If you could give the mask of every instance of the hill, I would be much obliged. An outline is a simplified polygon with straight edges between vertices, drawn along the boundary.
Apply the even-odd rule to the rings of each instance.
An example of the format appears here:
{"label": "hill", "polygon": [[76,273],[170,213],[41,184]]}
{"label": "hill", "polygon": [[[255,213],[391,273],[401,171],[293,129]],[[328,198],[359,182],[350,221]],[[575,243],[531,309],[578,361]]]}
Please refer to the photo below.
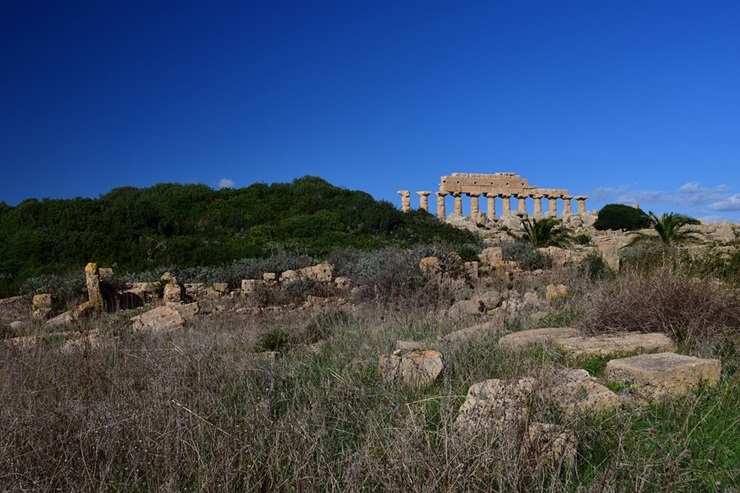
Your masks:
{"label": "hill", "polygon": [[96,199],[44,200],[29,199],[14,207],[0,203],[0,296],[14,293],[23,281],[33,276],[77,270],[87,262],[93,260],[121,271],[136,272],[164,265],[192,266],[217,265],[241,258],[266,256],[278,250],[317,256],[322,256],[339,247],[370,249],[392,245],[403,246],[435,241],[462,243],[476,241],[472,234],[441,223],[424,211],[401,213],[391,203],[375,200],[365,192],[342,189],[316,177],[303,177],[290,183],[254,184],[246,188],[214,190],[203,185],[160,184],[147,188],[120,187]]}

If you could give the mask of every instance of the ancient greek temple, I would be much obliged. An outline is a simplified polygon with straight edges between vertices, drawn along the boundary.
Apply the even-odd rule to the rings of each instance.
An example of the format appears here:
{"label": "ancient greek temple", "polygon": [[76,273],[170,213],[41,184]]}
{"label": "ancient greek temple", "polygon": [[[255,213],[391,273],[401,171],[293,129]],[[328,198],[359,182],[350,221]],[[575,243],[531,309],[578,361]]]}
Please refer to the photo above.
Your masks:
{"label": "ancient greek temple", "polygon": [[[528,214],[527,200],[531,199],[533,203],[533,217],[537,219],[544,217],[558,217],[567,218],[573,215],[572,200],[577,200],[577,214],[585,219],[587,197],[582,195],[572,196],[566,189],[542,188],[530,185],[527,180],[514,173],[502,172],[490,174],[464,173],[453,173],[447,176],[442,176],[436,198],[436,214],[441,219],[446,219],[446,197],[450,194],[453,198],[453,216],[463,217],[463,195],[468,196],[470,201],[470,216],[476,221],[480,215],[480,196],[486,197],[486,217],[493,220],[519,214]],[[407,212],[411,210],[411,193],[407,189],[398,192],[401,197],[401,210]],[[418,191],[420,209],[428,211],[430,191]],[[511,208],[511,198],[517,199],[516,211]],[[547,211],[543,213],[542,199],[546,199]],[[560,215],[558,213],[558,201],[562,202]],[[496,204],[500,200],[500,209]],[[498,217],[496,211],[501,211]]]}

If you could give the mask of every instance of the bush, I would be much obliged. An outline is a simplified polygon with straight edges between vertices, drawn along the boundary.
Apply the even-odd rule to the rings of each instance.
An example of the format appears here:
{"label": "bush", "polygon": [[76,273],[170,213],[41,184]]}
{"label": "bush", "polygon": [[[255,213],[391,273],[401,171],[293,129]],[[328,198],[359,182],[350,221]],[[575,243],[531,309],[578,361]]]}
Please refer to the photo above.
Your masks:
{"label": "bush", "polygon": [[612,276],[613,273],[601,255],[596,252],[592,252],[587,256],[586,256],[580,265],[578,271],[581,276],[586,277],[591,280],[604,279]]}
{"label": "bush", "polygon": [[290,338],[288,334],[284,329],[276,328],[260,336],[255,346],[255,350],[258,352],[269,351],[282,351],[289,343]]}
{"label": "bush", "polygon": [[573,242],[579,245],[590,245],[592,241],[592,239],[590,235],[586,234],[578,234],[573,237]]}
{"label": "bush", "polygon": [[636,230],[650,227],[651,223],[649,217],[645,212],[638,208],[621,204],[608,204],[599,211],[597,219],[593,226],[599,230]]}
{"label": "bush", "polygon": [[551,260],[548,256],[543,254],[533,247],[528,241],[517,240],[512,242],[506,242],[502,244],[502,251],[503,259],[515,261],[525,270],[530,270],[545,269],[551,264]]}
{"label": "bush", "polygon": [[582,328],[594,332],[627,331],[662,332],[672,335],[677,341],[691,343],[713,337],[740,333],[740,297],[736,291],[727,288],[711,280],[694,278],[668,265],[647,272],[631,271],[612,280],[599,284],[589,291],[583,299],[584,316],[580,323]]}
{"label": "bush", "polygon": [[638,241],[624,248],[620,252],[620,265],[627,269],[643,271],[647,271],[664,265],[668,261],[672,261],[676,253],[674,249],[655,238],[647,238],[641,241]]}

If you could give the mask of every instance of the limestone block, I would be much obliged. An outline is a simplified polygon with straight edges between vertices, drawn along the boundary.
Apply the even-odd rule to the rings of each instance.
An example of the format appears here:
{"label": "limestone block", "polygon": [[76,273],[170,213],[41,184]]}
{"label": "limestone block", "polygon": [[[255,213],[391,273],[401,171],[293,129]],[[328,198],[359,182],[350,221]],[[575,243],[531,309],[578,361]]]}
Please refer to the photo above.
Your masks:
{"label": "limestone block", "polygon": [[414,341],[396,340],[396,349],[403,352],[408,351],[419,350],[424,349],[425,345],[423,342],[418,341]]}
{"label": "limestone block", "polygon": [[254,279],[245,279],[241,281],[241,290],[243,295],[246,295],[254,293],[262,282],[262,281]]}
{"label": "limestone block", "polygon": [[420,260],[419,267],[420,270],[425,277],[432,278],[440,276],[442,272],[442,267],[441,262],[439,258],[435,256],[427,256],[429,257],[424,257]]}
{"label": "limestone block", "polygon": [[341,290],[347,290],[351,288],[352,286],[352,282],[350,278],[348,277],[340,276],[336,278],[335,277],[334,283],[337,288]]}
{"label": "limestone block", "polygon": [[52,311],[52,298],[51,294],[46,293],[44,294],[38,294],[33,296],[32,303],[32,318],[35,320],[44,320],[48,319]]}
{"label": "limestone block", "polygon": [[561,300],[565,298],[569,295],[569,290],[568,286],[561,284],[556,285],[552,284],[546,285],[546,293],[545,297],[548,303],[554,303]]}
{"label": "limestone block", "polygon": [[180,304],[174,305],[172,306],[181,316],[186,322],[194,318],[196,314],[200,312],[200,307],[199,303],[195,302],[194,303]]}
{"label": "limestone block", "polygon": [[163,299],[165,303],[181,303],[183,296],[183,289],[180,285],[175,282],[171,282],[165,285],[163,293]]}
{"label": "limestone block", "polygon": [[299,281],[301,277],[298,271],[294,270],[288,270],[281,273],[279,279],[280,283],[284,285],[288,285],[293,283]]}
{"label": "limestone block", "polygon": [[276,273],[271,273],[267,272],[269,273],[263,273],[263,276],[262,276],[264,284],[269,287],[273,287],[277,285],[278,283],[278,277]]}
{"label": "limestone block", "polygon": [[86,265],[85,270],[86,287],[88,292],[88,299],[94,309],[102,310],[103,306],[103,300],[100,288],[100,281],[99,272],[97,264],[91,262]]}
{"label": "limestone block", "polygon": [[222,295],[224,295],[228,293],[228,283],[214,283],[212,286],[213,290],[218,293]]}
{"label": "limestone block", "polygon": [[716,359],[705,359],[668,352],[641,355],[608,361],[606,369],[607,380],[627,384],[639,395],[651,399],[667,396],[677,396],[685,394],[698,386],[703,382],[712,385],[719,381],[721,370],[721,362]]}
{"label": "limestone block", "polygon": [[431,384],[437,379],[444,369],[444,364],[441,352],[429,349],[425,350],[418,349],[406,352],[398,350],[389,355],[382,355],[379,359],[379,372],[385,381],[389,383],[398,383],[413,387],[423,387]]}
{"label": "limestone block", "polygon": [[555,469],[562,467],[572,467],[575,463],[577,448],[577,440],[573,432],[557,425],[537,422],[531,422],[528,427],[525,439],[526,454],[529,460],[534,462],[535,470],[541,470],[542,468]]}
{"label": "limestone block", "polygon": [[586,370],[572,369],[555,369],[547,372],[542,379],[542,394],[545,399],[554,403],[567,415],[571,415],[597,411],[603,411],[619,407],[621,402],[618,396],[591,376]]}
{"label": "limestone block", "polygon": [[303,278],[318,282],[331,282],[333,277],[334,266],[327,262],[323,262],[316,265],[303,268],[299,270],[300,276]]}
{"label": "limestone block", "polygon": [[501,264],[503,260],[503,255],[501,247],[488,247],[483,249],[479,255],[480,262],[484,265],[495,267]]}
{"label": "limestone block", "polygon": [[448,316],[453,317],[460,317],[468,315],[481,315],[486,313],[486,306],[483,302],[476,298],[468,300],[461,300],[454,303],[447,311]]}
{"label": "limestone block", "polygon": [[8,325],[11,330],[15,332],[20,330],[26,327],[26,323],[25,322],[16,320],[12,322]]}
{"label": "limestone block", "polygon": [[560,327],[558,328],[543,328],[520,331],[509,334],[501,338],[498,343],[499,347],[506,350],[523,350],[533,346],[545,344],[559,338],[564,338],[577,336],[578,332],[576,329],[567,327]]}
{"label": "limestone block", "polygon": [[440,342],[447,344],[459,344],[468,343],[478,339],[480,339],[490,335],[494,335],[501,331],[504,325],[499,321],[490,321],[454,331],[440,338]]}
{"label": "limestone block", "polygon": [[50,319],[45,322],[44,326],[51,327],[55,327],[70,324],[74,322],[74,319],[72,315],[72,311],[70,310],[62,313]]}
{"label": "limestone block", "polygon": [[569,358],[578,359],[597,357],[614,357],[635,354],[659,352],[670,352],[675,351],[676,347],[675,343],[663,333],[646,333],[629,332],[625,333],[607,334],[589,337],[580,337],[560,338],[555,340],[555,345],[565,353]]}
{"label": "limestone block", "polygon": [[132,330],[139,331],[145,330],[155,332],[166,332],[178,329],[184,325],[185,321],[179,311],[174,306],[161,306],[148,311],[132,318]]}
{"label": "limestone block", "polygon": [[528,417],[528,402],[535,386],[535,380],[530,378],[508,380],[490,379],[473,385],[469,388],[466,398],[459,411],[455,424],[458,431],[463,434],[473,434],[486,430],[490,430],[497,434],[506,431],[516,431],[525,423]]}
{"label": "limestone block", "polygon": [[468,281],[474,285],[478,283],[479,279],[479,262],[475,261],[465,262],[464,265],[465,274]]}

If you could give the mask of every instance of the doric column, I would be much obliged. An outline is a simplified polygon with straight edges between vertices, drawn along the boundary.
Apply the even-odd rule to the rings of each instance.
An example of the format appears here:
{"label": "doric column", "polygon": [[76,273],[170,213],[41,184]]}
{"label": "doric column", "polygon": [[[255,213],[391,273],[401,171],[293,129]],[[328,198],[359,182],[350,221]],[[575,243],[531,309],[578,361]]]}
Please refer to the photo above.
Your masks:
{"label": "doric column", "polygon": [[453,212],[456,217],[462,217],[462,200],[461,193],[457,192],[453,192],[452,194],[454,198],[454,212]]}
{"label": "doric column", "polygon": [[470,198],[470,216],[473,221],[477,221],[479,214],[479,193],[469,193],[467,194]]}
{"label": "doric column", "polygon": [[571,216],[572,214],[572,196],[568,195],[562,195],[563,205],[562,217],[567,218]]}
{"label": "doric column", "polygon": [[427,191],[419,191],[415,192],[419,195],[420,205],[420,209],[428,212],[429,208],[429,203],[428,198],[431,192]]}
{"label": "doric column", "polygon": [[548,200],[548,210],[547,217],[557,217],[557,200],[558,196],[549,194],[546,196]]}
{"label": "doric column", "polygon": [[446,215],[445,198],[447,194],[446,192],[437,192],[437,217],[442,221],[446,220]]}
{"label": "doric column", "polygon": [[504,193],[500,194],[500,195],[502,199],[502,206],[503,204],[502,213],[502,217],[510,217],[511,215],[510,200],[510,194]]}
{"label": "doric column", "polygon": [[541,219],[542,217],[542,204],[541,200],[543,196],[542,194],[533,194],[529,195],[533,198],[534,204],[534,209],[533,213],[535,219]]}
{"label": "doric column", "polygon": [[527,196],[522,194],[517,194],[518,204],[517,213],[526,214],[527,212],[526,206],[526,202],[525,201]]}
{"label": "doric column", "polygon": [[585,219],[586,213],[586,201],[588,197],[586,196],[576,196],[575,198],[577,202],[577,206],[578,214],[580,217]]}
{"label": "doric column", "polygon": [[404,212],[409,212],[411,207],[410,204],[410,192],[407,190],[401,190],[397,192],[401,197],[401,211]]}
{"label": "doric column", "polygon": [[487,201],[487,213],[488,219],[492,220],[496,219],[495,199],[497,194],[490,193],[486,193]]}

